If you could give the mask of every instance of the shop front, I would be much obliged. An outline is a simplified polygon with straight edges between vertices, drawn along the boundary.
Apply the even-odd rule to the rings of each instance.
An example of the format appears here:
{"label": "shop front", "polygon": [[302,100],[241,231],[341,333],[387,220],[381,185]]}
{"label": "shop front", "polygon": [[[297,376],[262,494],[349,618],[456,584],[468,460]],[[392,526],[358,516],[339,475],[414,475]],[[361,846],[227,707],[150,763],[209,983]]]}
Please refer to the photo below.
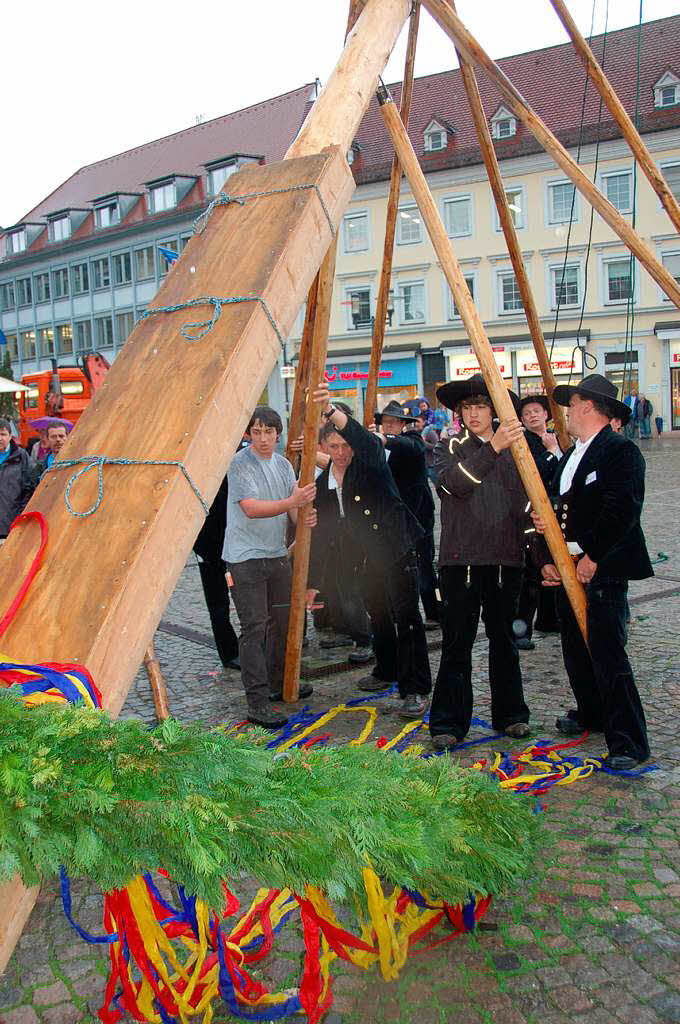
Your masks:
{"label": "shop front", "polygon": [[670,372],[671,394],[671,428],[674,430],[680,430],[680,340],[675,340],[669,342],[670,348]]}
{"label": "shop front", "polygon": [[[545,387],[535,352],[533,348],[526,348],[515,351],[516,373],[520,399],[528,394],[545,393]],[[550,361],[556,384],[574,384],[582,379],[583,371],[582,350],[578,347],[559,347],[555,346],[552,352]]]}
{"label": "shop front", "polygon": [[[369,365],[368,361],[335,361],[331,358],[326,366],[325,377],[333,400],[340,400],[348,404],[357,418],[362,418],[368,375]],[[418,370],[416,357],[406,358],[384,358],[379,371],[377,403],[378,409],[382,409],[391,399],[402,403],[418,395]]]}
{"label": "shop front", "polygon": [[[448,361],[448,380],[454,381],[468,378],[482,371],[478,360],[472,349],[470,348],[462,351],[458,349],[445,351]],[[512,364],[511,353],[503,347],[493,346],[493,353],[500,372],[508,387],[512,387]]]}

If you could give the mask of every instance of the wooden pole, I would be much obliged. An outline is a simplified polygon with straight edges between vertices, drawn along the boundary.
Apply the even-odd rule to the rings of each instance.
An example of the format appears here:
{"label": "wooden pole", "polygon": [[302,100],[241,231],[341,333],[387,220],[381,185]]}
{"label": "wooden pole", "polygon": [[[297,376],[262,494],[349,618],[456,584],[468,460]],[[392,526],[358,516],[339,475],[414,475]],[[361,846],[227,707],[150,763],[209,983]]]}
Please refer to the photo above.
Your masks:
{"label": "wooden pole", "polygon": [[309,363],[317,305],[319,275],[317,274],[308,294],[303,331],[299,352],[298,369],[295,380],[295,384],[288,428],[288,435],[285,455],[297,472],[300,461],[300,453],[293,449],[292,444],[301,434],[303,426],[306,390],[309,382]]}
{"label": "wooden pole", "polygon": [[[309,387],[307,392],[304,420],[304,441],[299,483],[303,487],[314,481],[321,413],[321,407],[312,401],[312,392],[322,380],[326,361],[331,306],[336,257],[336,247],[333,243],[329,248],[319,273],[319,291],[313,342],[309,368]],[[304,523],[304,516],[311,505],[299,509],[296,530],[293,573],[284,673],[283,700],[291,703],[298,700],[301,654],[306,608],[305,602],[311,542],[311,528]]]}
{"label": "wooden pole", "polygon": [[[484,112],[475,72],[461,53],[457,51],[463,80],[487,172],[521,297],[534,348],[544,382],[559,443],[562,450],[566,451],[571,444],[563,408],[553,401],[552,395],[556,383],[548,354],[538,312],[525,268],[519,241],[507,198],[489,127]],[[451,6],[455,12],[455,0],[450,0]]]}
{"label": "wooden pole", "polygon": [[[516,418],[515,410],[495,360],[492,349],[469,291],[439,213],[405,129],[394,104],[386,93],[380,92],[379,99],[384,120],[417,203],[478,360],[494,406],[501,420]],[[576,576],[575,568],[534,460],[524,437],[512,444],[511,451],[523,483],[534,508],[545,524],[545,537],[583,636],[587,639],[585,593]]]}
{"label": "wooden pole", "polygon": [[[382,268],[376,307],[372,340],[371,356],[364,402],[364,426],[369,427],[373,422],[377,401],[378,381],[383,348],[393,258],[395,234],[401,183],[402,171],[397,155],[395,153],[392,163],[386,218],[386,224]],[[408,127],[413,88],[414,66],[421,3],[417,0],[411,14],[400,105],[400,115],[405,126]]]}
{"label": "wooden pole", "polygon": [[451,9],[447,0],[422,0],[430,13],[454,42],[460,51],[469,62],[480,65],[499,90],[513,113],[535,137],[605,221],[620,238],[671,300],[680,308],[680,286],[665,267],[657,260],[651,250],[627,221],[595,186],[572,158],[564,147],[533,110],[505,74],[488,55]]}
{"label": "wooden pole", "polygon": [[580,33],[563,0],[549,0],[571,39],[586,68],[588,75],[599,92],[621,130],[632,151],[633,155],[645,174],[672,222],[676,231],[680,232],[680,206],[673,195],[641,137],[636,127],[613,89],[587,41]]}
{"label": "wooden pole", "polygon": [[158,660],[156,656],[153,641],[150,641],[144,656],[144,665],[150,683],[155,710],[158,721],[160,722],[170,717],[167,689]]}

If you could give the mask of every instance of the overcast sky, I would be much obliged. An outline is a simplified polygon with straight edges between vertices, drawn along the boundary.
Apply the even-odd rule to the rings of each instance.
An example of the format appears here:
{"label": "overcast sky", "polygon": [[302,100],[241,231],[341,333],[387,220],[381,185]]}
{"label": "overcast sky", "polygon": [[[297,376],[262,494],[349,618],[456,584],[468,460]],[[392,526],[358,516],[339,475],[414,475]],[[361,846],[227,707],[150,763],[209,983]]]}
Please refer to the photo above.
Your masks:
{"label": "overcast sky", "polygon": [[[198,117],[207,120],[291,90],[317,77],[325,81],[333,67],[343,39],[348,0],[258,0],[194,6],[173,2],[121,0],[115,5],[78,0],[23,2],[6,3],[3,16],[2,98],[0,102],[0,226],[12,226],[79,167],[193,125]],[[522,0],[518,6],[503,0],[457,0],[458,13],[494,59],[565,41],[566,36],[548,0]],[[456,64],[452,46],[426,12],[422,13],[415,75],[442,71]],[[638,24],[640,0],[610,0],[609,29]],[[678,0],[642,0],[644,21],[678,13]],[[594,0],[569,0],[569,7],[584,35],[589,33]],[[401,80],[406,36],[405,30],[387,67],[386,81]],[[595,0],[595,32],[603,30],[607,0]]]}

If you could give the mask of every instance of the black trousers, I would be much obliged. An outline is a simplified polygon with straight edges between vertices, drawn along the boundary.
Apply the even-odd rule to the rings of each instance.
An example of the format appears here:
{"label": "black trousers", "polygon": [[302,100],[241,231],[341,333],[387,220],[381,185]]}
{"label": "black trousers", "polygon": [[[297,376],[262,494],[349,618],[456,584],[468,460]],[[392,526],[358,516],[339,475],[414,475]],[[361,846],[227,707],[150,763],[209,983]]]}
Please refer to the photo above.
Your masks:
{"label": "black trousers", "polygon": [[420,596],[426,616],[427,620],[440,621],[440,609],[436,594],[437,580],[434,568],[435,546],[433,533],[429,532],[416,544],[416,549],[419,577],[419,586]]}
{"label": "black trousers", "polygon": [[586,584],[587,628],[590,651],[586,647],[564,591],[560,588],[557,601],[561,625],[562,647],[565,666],[577,706],[569,715],[586,729],[604,732],[610,755],[628,755],[642,761],[650,754],[644,713],[630,663],[625,650],[626,638],[627,581],[605,577]]}
{"label": "black trousers", "polygon": [[333,548],[329,553],[323,585],[323,592],[329,606],[330,625],[339,633],[346,634],[360,646],[368,646],[371,641],[371,625],[362,594],[363,562],[358,561],[356,544],[345,519],[340,519]]}
{"label": "black trousers", "polygon": [[230,604],[229,597],[229,590],[226,580],[226,563],[220,559],[218,562],[199,561],[199,570],[205,599],[210,618],[213,635],[222,664],[226,665],[238,656],[238,638],[230,622],[229,613]]}
{"label": "black trousers", "polygon": [[521,567],[471,566],[469,570],[464,566],[443,566],[440,570],[440,587],[442,599],[442,655],[430,712],[430,731],[432,735],[451,734],[461,739],[469,732],[473,707],[472,672],[471,656],[481,614],[489,644],[489,678],[491,693],[491,713],[494,730],[503,731],[510,725],[529,721],[529,710],[524,700],[519,657],[512,630],[512,623],[516,613],[522,575]]}
{"label": "black trousers", "polygon": [[555,596],[553,588],[542,587],[542,575],[527,552],[523,579],[518,606],[517,618],[526,623],[527,631],[525,635],[526,639],[531,639],[534,626],[534,617],[536,616],[535,629],[540,630],[551,631],[559,631],[559,625],[555,603]]}
{"label": "black trousers", "polygon": [[401,698],[411,694],[426,695],[430,693],[432,685],[425,630],[419,607],[418,565],[415,551],[411,550],[402,558],[388,567],[375,566],[368,561],[363,578],[363,590],[365,606],[371,622],[376,663],[372,675],[388,683],[397,682]]}

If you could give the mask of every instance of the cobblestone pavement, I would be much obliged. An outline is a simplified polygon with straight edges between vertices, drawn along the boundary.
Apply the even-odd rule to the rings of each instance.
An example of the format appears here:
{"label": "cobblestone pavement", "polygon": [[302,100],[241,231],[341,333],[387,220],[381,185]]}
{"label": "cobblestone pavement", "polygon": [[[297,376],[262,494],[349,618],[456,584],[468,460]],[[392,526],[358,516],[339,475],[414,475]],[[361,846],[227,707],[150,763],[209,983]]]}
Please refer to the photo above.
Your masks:
{"label": "cobblestone pavement", "polygon": [[[662,551],[669,559],[658,563],[655,579],[631,585],[630,649],[649,723],[653,760],[661,769],[636,781],[599,775],[571,786],[555,788],[545,798],[546,847],[534,876],[517,892],[497,902],[485,919],[485,928],[409,961],[398,982],[384,983],[375,971],[361,972],[335,962],[334,1004],[327,1024],[391,1021],[526,1024],[650,1024],[680,1021],[680,758],[676,736],[680,688],[678,625],[680,606],[680,436],[645,443],[649,482],[644,524],[652,558]],[[45,885],[9,966],[0,980],[0,1020],[7,1024],[69,1024],[93,1019],[102,998],[106,973],[106,949],[84,945],[65,922],[54,885]],[[173,713],[181,719],[213,723],[245,716],[239,673],[222,672],[213,646],[196,566],[187,564],[156,638],[156,648],[166,679]],[[526,693],[536,737],[554,737],[554,716],[571,703],[556,637],[538,637],[536,650],[522,655]],[[268,975],[278,986],[295,983],[301,968],[300,937],[294,932],[280,940]],[[312,708],[321,709],[357,695],[357,670],[316,679]],[[74,905],[82,926],[97,931],[101,925],[101,902],[85,883],[76,884]],[[147,678],[140,671],[122,714],[154,722]],[[475,646],[476,714],[489,717],[485,639]],[[312,629],[307,656],[308,673],[326,672],[335,655],[320,656]],[[402,724],[383,702],[375,735],[394,736]],[[458,755],[465,764],[491,749],[518,749],[522,744],[505,741]],[[331,727],[340,742],[355,734],[360,724],[338,720]],[[602,737],[593,737],[582,750],[602,754]],[[432,650],[432,668],[436,671],[440,655]]]}

